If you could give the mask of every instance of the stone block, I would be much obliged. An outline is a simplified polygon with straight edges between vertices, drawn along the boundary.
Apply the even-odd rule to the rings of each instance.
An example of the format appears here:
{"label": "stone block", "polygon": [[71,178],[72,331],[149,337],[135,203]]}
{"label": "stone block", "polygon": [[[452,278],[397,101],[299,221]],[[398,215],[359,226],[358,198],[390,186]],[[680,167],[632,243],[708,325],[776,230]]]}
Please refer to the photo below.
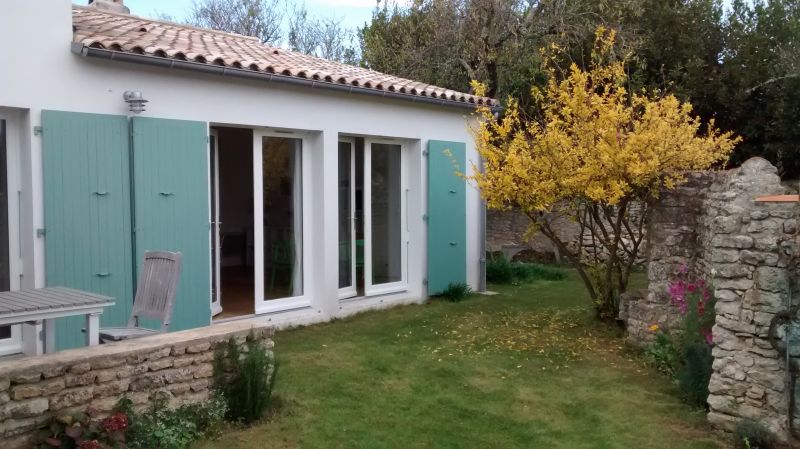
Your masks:
{"label": "stone block", "polygon": [[788,292],[789,286],[789,280],[788,273],[786,269],[771,267],[758,267],[755,271],[754,278],[756,282],[756,286],[761,290],[772,292],[780,292],[778,293]]}
{"label": "stone block", "polygon": [[93,370],[102,370],[110,368],[118,367],[125,364],[126,360],[121,357],[100,357],[91,361],[91,366]]}
{"label": "stone block", "polygon": [[173,365],[173,360],[170,358],[164,358],[154,361],[150,362],[147,364],[150,371],[157,371],[172,367]]}
{"label": "stone block", "polygon": [[7,377],[0,377],[0,392],[9,390],[10,386],[11,383],[9,378]]}
{"label": "stone block", "polygon": [[711,254],[711,261],[717,263],[734,263],[739,261],[740,257],[740,251],[735,249],[715,249]]}
{"label": "stone block", "polygon": [[715,288],[722,290],[747,290],[753,287],[754,283],[753,279],[741,278],[736,279],[722,279],[715,281]]}
{"label": "stone block", "polygon": [[750,276],[753,270],[753,268],[746,265],[734,263],[727,264],[720,263],[715,265],[716,275],[719,278],[745,278]]}
{"label": "stone block", "polygon": [[200,365],[197,365],[194,371],[194,378],[198,379],[202,378],[211,377],[213,374],[213,365],[209,363],[205,363]]}
{"label": "stone block", "polygon": [[28,370],[14,373],[11,377],[11,384],[23,384],[39,382],[42,378],[41,370]]}
{"label": "stone block", "polygon": [[0,433],[3,437],[3,441],[11,437],[17,436],[36,429],[50,419],[49,416],[42,415],[33,417],[17,419],[7,419],[1,422],[0,423]]}
{"label": "stone block", "polygon": [[96,376],[95,372],[89,371],[84,373],[78,374],[68,374],[64,376],[64,380],[67,388],[68,387],[83,386],[92,384],[95,382]]}
{"label": "stone block", "polygon": [[85,363],[79,363],[71,366],[68,370],[69,373],[77,375],[86,373],[90,371],[91,369],[91,364],[87,362],[83,362]]}
{"label": "stone block", "polygon": [[0,407],[0,421],[10,418],[25,418],[40,415],[49,409],[49,402],[47,398],[37,398],[20,401],[12,401]]}
{"label": "stone block", "polygon": [[93,393],[95,397],[102,397],[114,395],[116,396],[128,391],[130,383],[130,379],[118,379],[120,380],[115,380],[96,385],[94,389]]}
{"label": "stone block", "polygon": [[63,390],[65,387],[65,383],[63,378],[55,378],[53,379],[33,384],[23,384],[13,386],[11,390],[11,397],[15,400],[19,400],[41,396],[48,396]]}
{"label": "stone block", "polygon": [[207,351],[209,350],[211,346],[210,342],[206,342],[202,343],[193,345],[187,347],[186,350],[187,353],[194,354]]}
{"label": "stone block", "polygon": [[716,235],[712,238],[711,245],[712,247],[721,248],[725,248],[748,249],[754,247],[754,241],[753,237],[742,235],[736,235],[732,236],[726,235]]}
{"label": "stone block", "polygon": [[67,389],[51,397],[50,402],[50,409],[56,411],[64,408],[87,403],[93,399],[94,395],[94,386],[86,386]]}
{"label": "stone block", "polygon": [[740,254],[742,263],[758,266],[777,266],[780,257],[774,253],[743,250]]}

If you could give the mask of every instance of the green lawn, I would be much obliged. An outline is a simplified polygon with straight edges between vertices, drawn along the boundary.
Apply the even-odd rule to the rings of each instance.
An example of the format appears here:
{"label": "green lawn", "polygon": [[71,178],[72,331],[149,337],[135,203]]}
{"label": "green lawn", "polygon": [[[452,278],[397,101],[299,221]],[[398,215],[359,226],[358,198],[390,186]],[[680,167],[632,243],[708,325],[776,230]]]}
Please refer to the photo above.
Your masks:
{"label": "green lawn", "polygon": [[352,318],[278,333],[275,339],[280,367],[276,390],[279,407],[269,421],[247,429],[230,431],[218,440],[203,443],[202,448],[507,448],[725,448],[704,422],[704,414],[679,403],[670,384],[628,353],[615,331],[592,321],[591,306],[576,276],[564,281],[542,281],[522,286],[495,286],[496,296],[476,296],[457,304],[434,299],[428,304],[367,313]]}

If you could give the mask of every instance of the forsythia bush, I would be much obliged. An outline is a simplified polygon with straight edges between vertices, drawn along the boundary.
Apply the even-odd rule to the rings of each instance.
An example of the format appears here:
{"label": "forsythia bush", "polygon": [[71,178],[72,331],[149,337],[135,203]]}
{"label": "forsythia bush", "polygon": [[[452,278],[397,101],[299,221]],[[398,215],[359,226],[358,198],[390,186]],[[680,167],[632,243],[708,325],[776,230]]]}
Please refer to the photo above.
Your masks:
{"label": "forsythia bush", "polygon": [[[549,80],[544,90],[533,88],[532,94],[537,103],[538,116],[529,117],[514,98],[509,99],[502,118],[496,118],[488,107],[478,109],[479,119],[473,129],[477,148],[484,161],[483,173],[474,168],[469,178],[478,186],[489,207],[496,209],[518,208],[531,219],[531,230],[538,230],[551,240],[579,271],[591,296],[607,314],[615,313],[616,296],[624,290],[638,251],[646,213],[634,220],[629,213],[631,202],[646,205],[656,198],[662,188],[670,189],[685,181],[684,171],[704,169],[725,161],[739,140],[728,133],[722,134],[710,122],[704,127],[692,113],[692,106],[672,96],[627,90],[626,60],[613,60],[615,31],[601,28],[597,30],[591,68],[585,72],[573,64],[563,75],[555,65],[557,47],[544,51]],[[559,238],[550,221],[557,214],[570,216],[595,235],[607,254],[603,262],[605,282],[592,282],[587,272],[588,263],[580,253]],[[473,82],[473,89],[480,95],[485,92],[485,86]]]}

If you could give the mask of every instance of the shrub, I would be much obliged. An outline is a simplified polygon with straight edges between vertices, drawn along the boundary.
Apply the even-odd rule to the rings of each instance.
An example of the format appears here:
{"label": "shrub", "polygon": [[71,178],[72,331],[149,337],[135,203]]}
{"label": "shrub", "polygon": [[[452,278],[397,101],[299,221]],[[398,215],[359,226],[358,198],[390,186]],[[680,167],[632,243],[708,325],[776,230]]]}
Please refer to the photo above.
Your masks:
{"label": "shrub", "polygon": [[734,444],[737,449],[770,449],[776,446],[774,435],[760,423],[747,419],[739,422],[734,429]]}
{"label": "shrub", "polygon": [[536,280],[562,280],[566,278],[566,273],[560,269],[543,265],[520,262],[509,262],[503,254],[499,253],[498,255],[492,255],[487,261],[486,273],[487,281],[496,284],[526,283]]}
{"label": "shrub", "polygon": [[242,355],[240,350],[235,340],[231,338],[226,345],[218,347],[214,362],[214,387],[223,397],[227,406],[227,418],[234,421],[250,423],[261,418],[271,399],[277,372],[277,365],[268,354],[262,343],[256,340],[251,332],[246,341],[247,351]]}
{"label": "shrub", "polygon": [[450,283],[447,288],[438,295],[452,302],[459,302],[467,298],[472,292],[472,288],[467,284],[462,282],[460,283]]}
{"label": "shrub", "polygon": [[563,280],[566,276],[563,270],[556,268],[537,264],[518,262],[512,262],[511,267],[512,275],[515,282],[531,282],[535,280]]}
{"label": "shrub", "polygon": [[498,284],[509,284],[513,282],[514,278],[513,270],[511,264],[502,253],[498,256],[493,256],[487,260],[486,271],[486,277],[488,282]]}
{"label": "shrub", "polygon": [[108,448],[125,447],[126,437],[129,421],[129,416],[122,412],[117,412],[104,419],[97,419],[90,413],[79,412],[52,417],[46,427],[39,431],[35,439],[36,447],[45,448],[81,448],[85,447]]}
{"label": "shrub", "polygon": [[670,377],[674,377],[679,366],[680,359],[680,355],[671,337],[667,333],[657,333],[655,341],[646,347],[644,354],[647,363],[661,373]]}
{"label": "shrub", "polygon": [[706,407],[709,393],[708,387],[712,371],[713,359],[710,346],[704,342],[699,342],[695,341],[685,345],[682,349],[682,364],[676,375],[678,384],[682,397],[688,403],[700,407]]}

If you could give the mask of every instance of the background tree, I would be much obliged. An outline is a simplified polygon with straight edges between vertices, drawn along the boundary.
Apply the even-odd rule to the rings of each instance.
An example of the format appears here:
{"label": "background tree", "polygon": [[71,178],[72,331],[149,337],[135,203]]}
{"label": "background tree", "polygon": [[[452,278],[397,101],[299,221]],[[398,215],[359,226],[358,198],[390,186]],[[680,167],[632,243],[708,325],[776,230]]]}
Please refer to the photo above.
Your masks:
{"label": "background tree", "polygon": [[[616,318],[618,311],[618,295],[626,290],[630,273],[637,258],[650,203],[657,198],[663,188],[670,189],[684,181],[683,173],[687,170],[706,169],[725,160],[739,141],[729,133],[720,133],[711,121],[706,127],[692,113],[692,106],[671,95],[654,95],[629,91],[626,61],[614,58],[614,32],[599,28],[589,67],[586,71],[573,64],[563,79],[554,63],[559,53],[546,57],[544,69],[550,76],[544,89],[533,88],[532,96],[540,113],[539,119],[528,116],[515,99],[509,99],[505,116],[497,120],[488,108],[481,108],[481,119],[474,130],[477,148],[484,160],[484,173],[475,170],[469,178],[476,183],[491,209],[519,209],[529,217],[532,228],[541,231],[576,268],[603,318]],[[593,267],[581,254],[581,248],[574,248],[560,239],[551,221],[556,216],[573,218],[601,244],[605,253],[602,267]],[[632,204],[642,205],[643,211],[635,216],[629,212]],[[475,82],[476,91],[481,95],[485,87]]]}
{"label": "background tree", "polygon": [[544,87],[549,74],[541,69],[540,49],[555,44],[564,50],[553,63],[562,68],[556,72],[564,74],[573,63],[584,70],[590,64],[596,26],[618,29],[615,52],[629,56],[628,83],[637,88],[668,90],[681,100],[693,103],[695,112],[706,124],[713,118],[721,129],[742,135],[744,140],[730,160],[736,164],[754,155],[762,155],[778,166],[784,177],[800,177],[800,126],[800,79],[798,73],[800,54],[800,0],[734,0],[726,12],[724,0],[416,0],[409,8],[383,3],[374,10],[372,22],[359,30],[363,66],[460,90],[470,89],[469,80],[476,79],[488,86],[487,94],[503,101],[512,96],[528,113],[537,113],[529,93],[532,86]]}
{"label": "background tree", "polygon": [[197,26],[257,37],[263,42],[273,44],[279,41],[282,36],[282,13],[278,0],[196,0],[189,13],[188,22]]}

